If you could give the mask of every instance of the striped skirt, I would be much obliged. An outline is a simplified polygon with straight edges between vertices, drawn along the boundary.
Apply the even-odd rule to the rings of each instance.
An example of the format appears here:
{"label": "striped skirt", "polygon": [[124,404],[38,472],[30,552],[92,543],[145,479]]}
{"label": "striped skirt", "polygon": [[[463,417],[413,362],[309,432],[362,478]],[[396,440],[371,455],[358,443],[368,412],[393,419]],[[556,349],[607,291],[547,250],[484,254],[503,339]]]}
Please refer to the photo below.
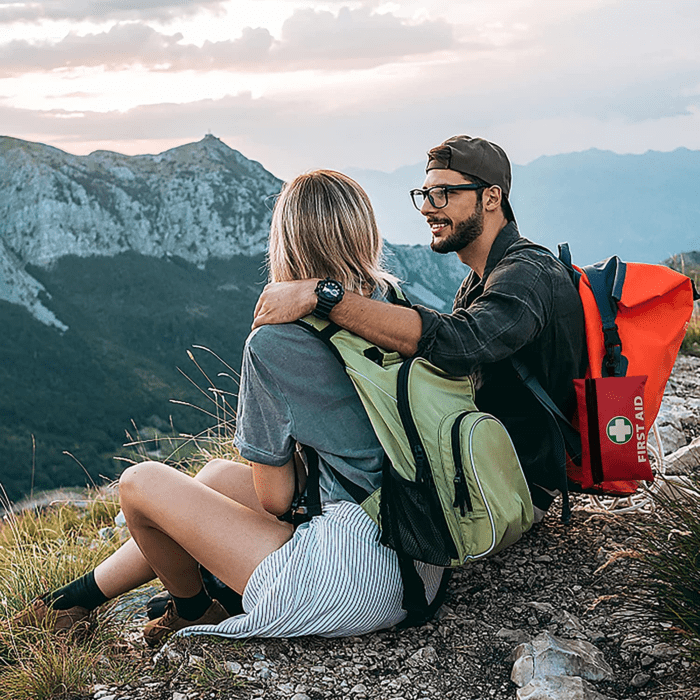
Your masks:
{"label": "striped skirt", "polygon": [[[396,553],[378,543],[378,528],[357,503],[335,502],[325,505],[323,514],[298,527],[290,541],[264,559],[253,572],[245,589],[242,602],[244,613],[230,618],[217,625],[197,625],[180,630],[179,635],[208,634],[234,638],[256,637],[287,637],[313,635],[328,637],[353,636],[393,626],[404,620],[405,614],[401,607],[403,588]],[[420,563],[417,568],[425,584],[428,600],[432,601],[438,590],[443,569]]]}

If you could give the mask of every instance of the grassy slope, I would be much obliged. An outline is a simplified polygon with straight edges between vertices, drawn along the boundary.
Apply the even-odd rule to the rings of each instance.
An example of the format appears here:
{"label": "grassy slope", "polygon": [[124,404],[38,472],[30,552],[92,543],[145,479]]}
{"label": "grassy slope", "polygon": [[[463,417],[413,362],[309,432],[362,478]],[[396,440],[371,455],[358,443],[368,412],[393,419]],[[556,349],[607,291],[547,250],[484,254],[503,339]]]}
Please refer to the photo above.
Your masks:
{"label": "grassy slope", "polygon": [[[11,342],[0,343],[0,479],[13,500],[30,490],[33,434],[36,440],[36,489],[45,489],[59,485],[84,483],[86,478],[80,466],[62,451],[71,451],[95,480],[102,474],[112,477],[119,468],[111,457],[123,442],[132,418],[140,426],[147,422],[166,424],[171,416],[177,430],[194,433],[213,423],[194,409],[173,405],[169,399],[187,400],[203,407],[209,403],[177,370],[178,366],[194,379],[198,372],[185,353],[194,343],[208,347],[239,368],[242,340],[248,333],[254,305],[263,281],[261,257],[216,261],[203,270],[177,259],[154,259],[128,253],[115,258],[63,258],[50,270],[30,270],[53,295],[46,303],[70,328],[63,336],[41,324],[20,307],[0,302],[0,326]],[[213,376],[223,368],[213,358],[202,357],[203,368]]]}

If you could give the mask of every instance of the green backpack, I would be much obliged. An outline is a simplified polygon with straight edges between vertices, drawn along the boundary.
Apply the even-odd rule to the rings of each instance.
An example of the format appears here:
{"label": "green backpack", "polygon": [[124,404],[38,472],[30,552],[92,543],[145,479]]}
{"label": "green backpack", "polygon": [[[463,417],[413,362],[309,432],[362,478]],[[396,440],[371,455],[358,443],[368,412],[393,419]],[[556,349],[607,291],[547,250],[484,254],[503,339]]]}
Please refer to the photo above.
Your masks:
{"label": "green backpack", "polygon": [[[381,543],[397,551],[404,584],[403,608],[409,613],[405,625],[420,624],[431,616],[436,606],[427,605],[423,583],[412,562],[416,560],[443,567],[453,567],[498,552],[517,541],[533,524],[533,508],[527,483],[508,433],[494,416],[479,412],[474,402],[474,390],[471,378],[450,376],[421,357],[403,358],[400,354],[382,349],[328,321],[309,316],[296,322],[322,339],[345,368],[358,393],[386,456],[383,468],[382,488],[369,495],[336,471],[334,476],[379,526]],[[314,474],[308,484],[318,483]]]}

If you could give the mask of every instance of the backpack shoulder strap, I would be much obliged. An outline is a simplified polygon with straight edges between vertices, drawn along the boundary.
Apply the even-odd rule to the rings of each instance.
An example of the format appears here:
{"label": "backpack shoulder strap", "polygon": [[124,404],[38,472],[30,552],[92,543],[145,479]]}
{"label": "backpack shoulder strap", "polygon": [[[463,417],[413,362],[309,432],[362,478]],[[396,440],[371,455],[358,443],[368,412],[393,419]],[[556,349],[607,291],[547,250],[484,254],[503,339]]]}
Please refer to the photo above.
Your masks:
{"label": "backpack shoulder strap", "polygon": [[[568,522],[571,515],[568,494],[568,482],[566,474],[566,455],[569,454],[575,463],[580,463],[582,451],[580,434],[564,415],[545,390],[537,378],[519,358],[512,356],[511,363],[516,373],[523,383],[547,412],[553,429],[555,457],[560,469],[560,488],[563,500],[561,517],[563,522]],[[528,242],[524,247],[537,249],[549,255],[565,267],[574,285],[578,289],[581,273],[574,267],[568,242],[558,244],[558,257],[547,248],[538,244]],[[533,502],[536,506],[546,508],[551,502],[551,496],[542,490],[532,492]]]}
{"label": "backpack shoulder strap", "polygon": [[557,259],[564,265],[577,289],[578,289],[581,276],[581,272],[573,265],[572,258],[568,242],[565,242],[558,244],[558,254]]}
{"label": "backpack shoulder strap", "polygon": [[288,511],[282,515],[278,516],[278,520],[290,523],[296,528],[303,523],[307,522],[313,517],[322,514],[319,483],[320,475],[318,464],[318,455],[315,450],[307,446],[301,446],[306,460],[307,474],[306,488],[304,492],[300,492],[298,475],[296,463],[294,469],[295,484],[293,500]]}
{"label": "backpack shoulder strap", "polygon": [[[326,345],[343,368],[347,366],[341,353],[332,341],[333,336],[342,330],[340,326],[328,320],[319,319],[313,316],[308,316],[293,322],[310,332],[322,341]],[[304,446],[309,472],[309,478],[306,491],[310,500],[319,504],[318,513],[320,513],[319,479],[318,456],[315,450],[308,446]],[[363,503],[371,494],[353,482],[329,464],[327,465],[334,477],[348,494],[359,504]],[[312,469],[314,474],[312,479]],[[368,346],[372,345],[367,342]]]}
{"label": "backpack shoulder strap", "polygon": [[399,285],[392,281],[388,282],[389,287],[387,296],[390,303],[406,307],[412,306],[410,300],[408,299]]}
{"label": "backpack shoulder strap", "polygon": [[620,377],[626,375],[628,360],[622,353],[623,349],[616,322],[618,308],[617,304],[621,300],[626,271],[626,263],[622,262],[616,255],[605,260],[583,268],[595,300],[601,318],[605,351],[605,356],[601,372],[603,377]]}
{"label": "backpack shoulder strap", "polygon": [[311,315],[295,321],[294,324],[300,326],[311,333],[323,342],[329,349],[341,365],[345,368],[346,364],[340,352],[331,340],[334,335],[342,330],[340,326],[328,320],[319,319]]}
{"label": "backpack shoulder strap", "polygon": [[[560,481],[559,488],[562,493],[562,522],[566,523],[570,520],[571,514],[568,493],[568,483],[566,469],[566,457],[567,451],[576,464],[580,464],[582,449],[580,435],[560,410],[544,389],[535,375],[531,373],[525,364],[513,355],[511,362],[518,376],[539,402],[547,411],[553,430],[555,458],[558,464]],[[535,485],[531,485],[531,492],[533,504],[545,511],[552,500],[552,496]]]}

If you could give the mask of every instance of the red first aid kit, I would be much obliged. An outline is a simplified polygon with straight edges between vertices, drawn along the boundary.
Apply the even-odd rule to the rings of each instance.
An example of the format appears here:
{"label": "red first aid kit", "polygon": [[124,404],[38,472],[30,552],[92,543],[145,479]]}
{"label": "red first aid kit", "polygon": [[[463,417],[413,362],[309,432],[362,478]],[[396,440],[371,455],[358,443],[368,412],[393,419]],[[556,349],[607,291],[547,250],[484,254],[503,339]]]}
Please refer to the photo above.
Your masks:
{"label": "red first aid kit", "polygon": [[652,481],[654,477],[648,459],[646,445],[647,435],[657,416],[665,389],[692,313],[696,292],[689,278],[665,266],[639,263],[626,263],[613,256],[603,263],[576,269],[581,275],[578,285],[584,311],[589,365],[585,380],[574,380],[579,407],[572,423],[578,426],[581,436],[582,457],[580,466],[568,460],[567,467],[568,478],[583,490],[614,495],[627,495],[636,492],[640,481]]}
{"label": "red first aid kit", "polygon": [[582,461],[579,474],[581,488],[586,490],[605,482],[624,480],[639,480],[652,481],[654,477],[648,457],[646,442],[647,438],[644,404],[644,392],[647,376],[592,378],[574,380],[578,406],[579,428],[582,446]]}

